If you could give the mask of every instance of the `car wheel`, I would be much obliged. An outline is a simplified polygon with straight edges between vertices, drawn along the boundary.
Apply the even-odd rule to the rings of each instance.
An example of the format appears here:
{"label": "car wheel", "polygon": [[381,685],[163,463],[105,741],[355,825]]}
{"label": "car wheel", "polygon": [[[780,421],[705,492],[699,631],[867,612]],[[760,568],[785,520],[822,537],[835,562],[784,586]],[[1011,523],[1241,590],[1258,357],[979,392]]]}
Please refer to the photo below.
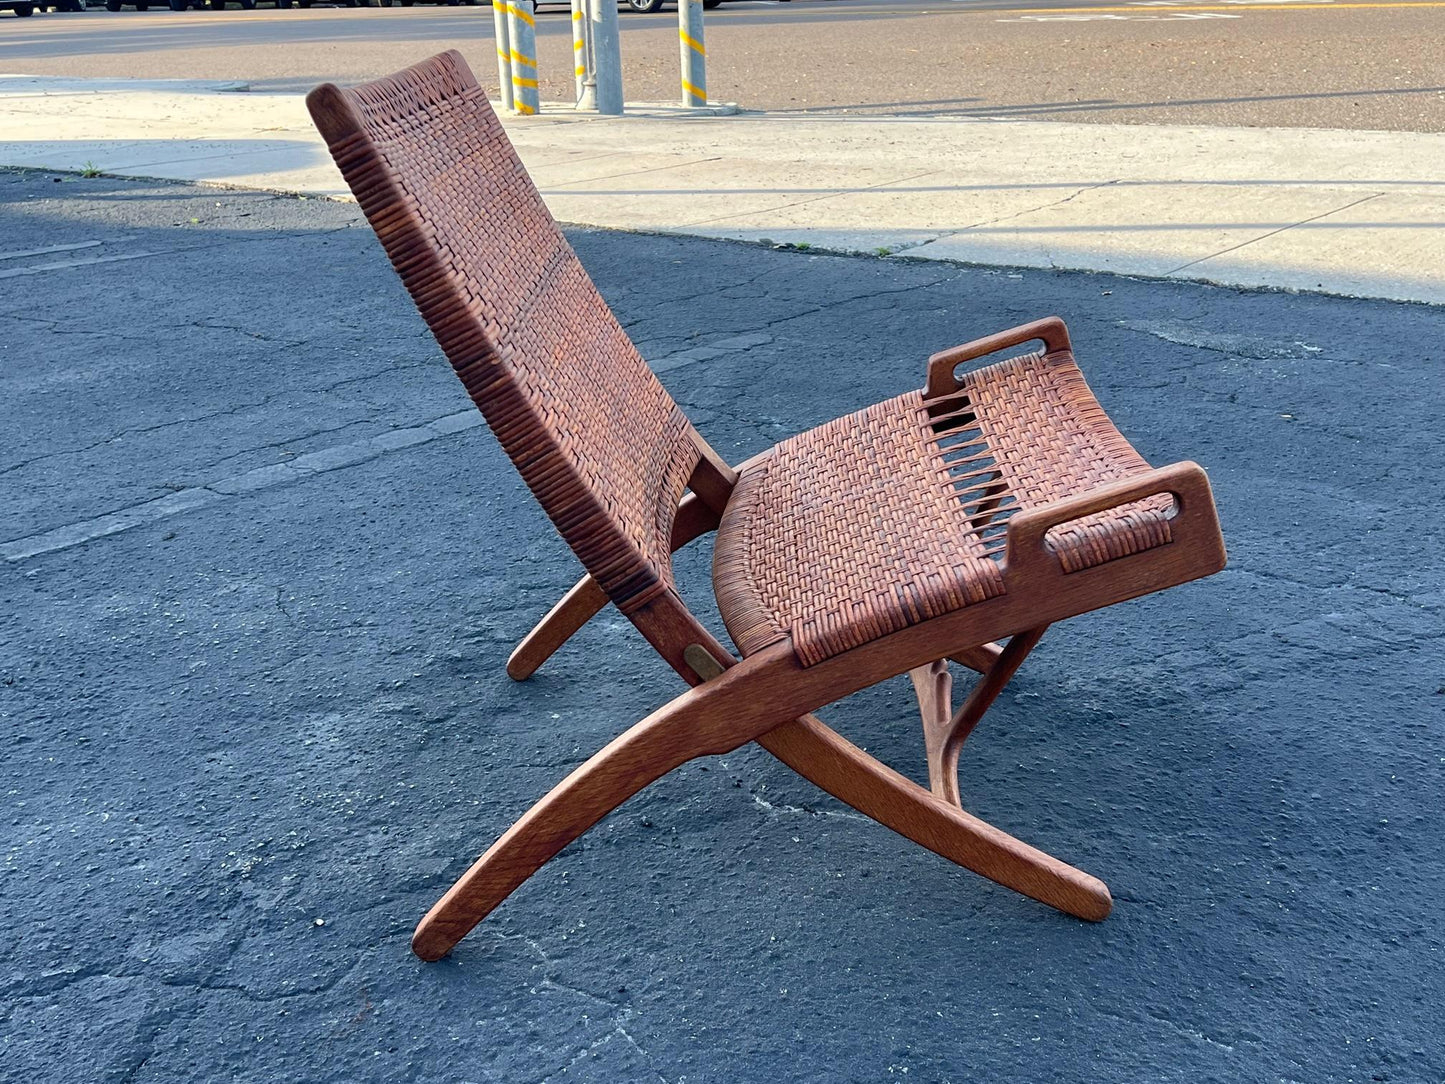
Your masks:
{"label": "car wheel", "polygon": [[105,7],[108,12],[116,12],[120,11],[122,7],[121,0],[106,0]]}
{"label": "car wheel", "polygon": [[632,10],[641,13],[654,13],[662,9],[663,0],[627,0],[627,6]]}
{"label": "car wheel", "polygon": [[28,17],[32,15],[35,7],[31,4],[17,4],[14,8],[15,14],[19,17]]}
{"label": "car wheel", "polygon": [[168,0],[169,9],[175,12],[183,12],[187,10],[188,4],[188,0]]}

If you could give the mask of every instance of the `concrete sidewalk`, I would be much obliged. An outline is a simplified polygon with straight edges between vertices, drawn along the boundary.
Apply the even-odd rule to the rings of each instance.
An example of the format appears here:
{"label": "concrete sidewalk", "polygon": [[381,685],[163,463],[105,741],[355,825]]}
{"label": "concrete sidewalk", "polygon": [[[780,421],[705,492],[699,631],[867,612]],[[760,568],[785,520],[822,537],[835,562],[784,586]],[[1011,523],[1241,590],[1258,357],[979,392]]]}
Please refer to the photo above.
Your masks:
{"label": "concrete sidewalk", "polygon": [[[597,118],[561,111],[505,123],[558,220],[573,223],[1001,265],[1070,268],[1445,304],[1445,135],[1293,129],[1206,128],[762,114],[700,119],[655,111],[645,116]],[[107,173],[336,196],[345,191],[297,96],[235,93],[235,84],[39,78],[0,76],[0,164],[78,171],[88,165]]]}

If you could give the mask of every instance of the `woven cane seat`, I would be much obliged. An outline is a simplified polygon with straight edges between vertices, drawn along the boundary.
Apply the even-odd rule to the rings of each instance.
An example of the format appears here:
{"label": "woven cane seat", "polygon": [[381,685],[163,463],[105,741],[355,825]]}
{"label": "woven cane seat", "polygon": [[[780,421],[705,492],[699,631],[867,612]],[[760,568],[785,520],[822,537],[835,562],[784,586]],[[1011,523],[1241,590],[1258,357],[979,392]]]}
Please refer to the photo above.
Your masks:
{"label": "woven cane seat", "polygon": [[[957,393],[927,402],[920,392],[907,393],[786,440],[744,469],[720,524],[715,551],[714,578],[720,611],[735,645],[745,656],[788,638],[805,667],[918,623],[1005,593],[1004,547],[1008,518],[1020,509],[1047,504],[1150,469],[1103,413],[1068,352],[1023,355],[964,376]],[[1077,571],[1169,542],[1171,498],[1156,497],[1062,524],[1045,539],[1066,573]]]}

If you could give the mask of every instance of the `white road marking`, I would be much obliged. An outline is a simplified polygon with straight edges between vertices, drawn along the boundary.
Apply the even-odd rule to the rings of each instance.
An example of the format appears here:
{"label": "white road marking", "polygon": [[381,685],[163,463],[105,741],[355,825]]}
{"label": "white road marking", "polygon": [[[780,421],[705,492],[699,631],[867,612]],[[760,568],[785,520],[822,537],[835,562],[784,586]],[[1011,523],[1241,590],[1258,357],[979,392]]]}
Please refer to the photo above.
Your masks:
{"label": "white road marking", "polygon": [[18,259],[101,246],[102,242],[98,240],[92,240],[68,244],[59,244],[37,249],[0,253],[0,260]]}
{"label": "white road marking", "polygon": [[0,559],[11,562],[68,548],[193,510],[207,507],[231,498],[305,480],[324,473],[361,463],[400,449],[412,447],[481,425],[485,419],[477,410],[469,408],[415,427],[389,430],[381,434],[301,455],[291,460],[254,469],[85,520],[0,544]]}
{"label": "white road marking", "polygon": [[1101,21],[1176,21],[1210,19],[1240,19],[1243,15],[1232,13],[1204,12],[1174,12],[1157,14],[1121,14],[1113,13],[1085,14],[1031,15],[994,20],[1001,23],[1018,22],[1038,22],[1059,21],[1078,22]]}
{"label": "white road marking", "polygon": [[[1236,6],[1267,5],[1274,6],[1280,4],[1298,3],[1314,6],[1334,3],[1336,0],[1209,0],[1210,4]],[[1193,7],[1199,4],[1201,0],[1127,0],[1129,6],[1150,7]]]}

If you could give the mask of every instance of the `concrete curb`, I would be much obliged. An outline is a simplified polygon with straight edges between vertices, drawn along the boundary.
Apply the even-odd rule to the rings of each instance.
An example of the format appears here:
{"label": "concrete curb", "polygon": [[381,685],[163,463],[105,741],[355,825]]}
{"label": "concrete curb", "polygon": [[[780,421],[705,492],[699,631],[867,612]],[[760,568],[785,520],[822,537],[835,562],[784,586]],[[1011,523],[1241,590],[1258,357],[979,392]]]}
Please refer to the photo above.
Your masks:
{"label": "concrete curb", "polygon": [[[1445,186],[1434,164],[1445,160],[1445,135],[1304,129],[1203,128],[921,118],[820,117],[806,114],[690,115],[680,107],[640,103],[636,114],[605,118],[563,110],[504,123],[556,218],[575,224],[945,260],[964,263],[1082,270],[1445,304]],[[237,86],[191,81],[119,81],[0,76],[0,164],[161,179],[340,198],[347,194],[297,95],[233,93]]]}

